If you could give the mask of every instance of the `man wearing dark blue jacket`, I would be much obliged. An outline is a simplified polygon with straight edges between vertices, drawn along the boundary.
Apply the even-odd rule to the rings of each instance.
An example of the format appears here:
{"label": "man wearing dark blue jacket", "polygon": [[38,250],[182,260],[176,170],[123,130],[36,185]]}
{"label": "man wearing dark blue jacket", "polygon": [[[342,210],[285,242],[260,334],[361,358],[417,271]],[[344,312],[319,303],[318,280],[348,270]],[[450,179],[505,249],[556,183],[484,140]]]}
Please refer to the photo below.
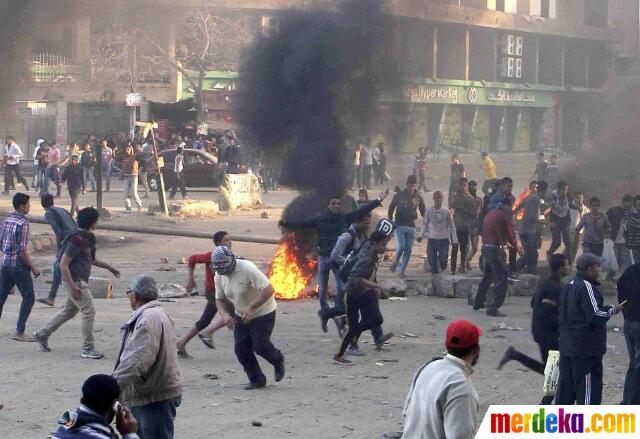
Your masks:
{"label": "man wearing dark blue jacket", "polygon": [[321,213],[310,219],[290,221],[281,220],[278,224],[282,227],[293,228],[314,228],[317,233],[318,268],[317,279],[319,286],[319,297],[321,309],[328,306],[326,297],[330,270],[335,274],[336,282],[340,282],[338,268],[332,266],[330,256],[338,238],[354,220],[366,212],[370,212],[380,205],[389,193],[389,189],[379,194],[378,199],[371,201],[360,206],[357,210],[346,214],[342,212],[341,196],[332,196],[328,201],[327,211]]}
{"label": "man wearing dark blue jacket", "polygon": [[120,388],[116,379],[109,375],[98,374],[88,378],[82,386],[81,406],[75,410],[69,410],[62,415],[58,421],[59,427],[50,439],[119,439],[118,435],[110,425],[115,418],[117,431],[122,435],[122,439],[138,439],[136,420],[128,409],[118,403]]}
{"label": "man wearing dark blue jacket", "polygon": [[614,315],[620,312],[622,308],[618,304],[603,306],[603,298],[597,287],[600,285],[598,279],[602,263],[602,259],[590,253],[585,253],[576,260],[577,275],[563,290],[560,295],[559,308],[560,358],[560,372],[558,388],[555,401],[557,405],[600,405],[602,398],[603,376],[603,357],[606,351],[607,321]]}

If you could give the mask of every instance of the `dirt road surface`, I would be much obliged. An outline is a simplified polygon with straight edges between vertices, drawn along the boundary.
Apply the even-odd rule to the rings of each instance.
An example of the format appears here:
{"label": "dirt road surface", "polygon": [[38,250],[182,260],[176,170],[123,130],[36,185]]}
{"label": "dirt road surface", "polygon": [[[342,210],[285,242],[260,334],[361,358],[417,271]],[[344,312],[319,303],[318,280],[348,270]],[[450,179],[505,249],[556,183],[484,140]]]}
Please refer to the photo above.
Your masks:
{"label": "dirt road surface", "polygon": [[[442,354],[445,328],[454,319],[463,318],[472,320],[484,328],[481,356],[473,379],[480,396],[482,414],[490,404],[534,404],[541,399],[542,377],[516,364],[510,364],[498,373],[496,365],[505,347],[514,345],[535,358],[540,354],[529,333],[530,319],[529,297],[509,297],[503,309],[508,317],[496,319],[472,310],[464,300],[421,296],[402,301],[383,301],[381,307],[385,320],[384,329],[396,333],[384,352],[374,351],[370,334],[363,335],[362,347],[367,356],[354,358],[355,366],[347,367],[332,364],[331,357],[338,347],[339,340],[333,325],[327,334],[321,333],[315,300],[280,302],[273,341],[286,357],[287,372],[284,381],[274,384],[272,367],[261,361],[269,382],[266,389],[248,392],[241,388],[247,379],[234,355],[231,333],[225,329],[215,335],[216,350],[209,350],[196,338],[187,346],[193,360],[179,360],[184,388],[183,403],[176,418],[176,438],[380,438],[384,433],[402,430],[402,406],[415,370],[433,357]],[[44,438],[56,428],[56,420],[64,410],[78,406],[82,382],[91,374],[112,372],[122,334],[119,329],[131,313],[125,294],[129,280],[138,272],[150,273],[161,283],[186,283],[186,266],[176,262],[194,252],[210,250],[211,244],[208,240],[100,232],[99,258],[110,262],[123,272],[122,279],[115,281],[115,299],[96,301],[96,347],[105,353],[105,359],[95,361],[80,358],[81,338],[79,317],[67,323],[50,338],[51,353],[41,353],[35,343],[12,342],[20,296],[10,295],[0,321],[0,402],[6,406],[0,413],[0,436],[27,439]],[[223,229],[233,233],[278,237],[276,223],[285,204],[295,195],[292,191],[282,191],[264,196],[273,217],[260,220],[260,211],[240,213],[208,220],[189,220],[163,219],[140,214],[124,215],[120,192],[107,195],[105,204],[116,214],[112,222],[211,231]],[[604,403],[620,403],[627,359],[623,334],[612,329],[623,325],[618,315],[611,320],[604,376]],[[162,303],[174,320],[179,337],[199,318],[205,302],[201,296]],[[275,250],[275,246],[235,243],[236,253],[256,262],[265,270]],[[26,328],[33,333],[58,310],[36,303]],[[411,276],[425,276],[421,271],[423,247],[416,245],[409,272]],[[40,267],[51,267],[53,253],[38,253],[35,260]],[[48,291],[50,274],[36,281],[36,292],[41,295]],[[448,188],[446,168],[444,164],[434,187]],[[524,331],[491,331],[492,325],[501,322]],[[160,257],[167,257],[176,271],[161,271]],[[9,207],[9,198],[0,198],[0,209]],[[201,267],[197,272],[197,285],[202,286],[203,274]],[[33,232],[48,231],[47,226],[33,225]],[[108,273],[96,268],[93,276],[109,277]],[[379,272],[382,277],[392,276],[385,265]],[[88,194],[81,199],[81,206],[91,204]],[[519,180],[525,182],[529,172],[521,171]],[[36,199],[33,214],[42,214]],[[218,379],[206,379],[204,374],[216,374]],[[65,298],[63,292],[56,303],[61,306]],[[252,421],[261,421],[262,427],[252,426]],[[192,197],[207,198],[207,192]],[[67,206],[68,202],[64,197],[60,205]]]}

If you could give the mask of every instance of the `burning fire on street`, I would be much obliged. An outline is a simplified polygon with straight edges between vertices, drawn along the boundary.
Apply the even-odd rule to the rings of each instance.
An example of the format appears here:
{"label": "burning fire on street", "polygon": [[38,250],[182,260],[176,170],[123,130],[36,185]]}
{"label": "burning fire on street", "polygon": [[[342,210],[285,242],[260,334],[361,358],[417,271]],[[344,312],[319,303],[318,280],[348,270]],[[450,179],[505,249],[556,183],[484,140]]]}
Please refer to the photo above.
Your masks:
{"label": "burning fire on street", "polygon": [[301,298],[305,296],[305,291],[312,280],[316,272],[317,262],[303,254],[296,242],[296,237],[295,233],[289,233],[283,239],[278,248],[269,268],[269,279],[274,289],[277,299],[291,300]]}

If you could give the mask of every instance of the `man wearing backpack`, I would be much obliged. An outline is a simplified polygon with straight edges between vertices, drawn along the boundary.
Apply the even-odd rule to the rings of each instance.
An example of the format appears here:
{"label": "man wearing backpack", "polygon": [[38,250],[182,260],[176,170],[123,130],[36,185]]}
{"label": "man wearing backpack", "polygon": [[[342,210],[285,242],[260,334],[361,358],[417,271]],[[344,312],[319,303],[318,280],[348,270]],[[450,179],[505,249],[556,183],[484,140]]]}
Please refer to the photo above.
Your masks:
{"label": "man wearing backpack", "polygon": [[[351,262],[356,260],[358,254],[368,237],[368,232],[371,222],[371,212],[362,213],[362,214],[352,222],[351,226],[339,237],[331,253],[330,258],[333,267],[339,267],[339,271],[337,287],[337,294],[334,307],[328,308],[323,308],[318,311],[321,321],[321,325],[323,332],[327,333],[327,323],[329,319],[345,315],[345,306],[344,299],[345,289],[344,282],[348,276],[348,272],[353,266]],[[341,337],[344,330],[344,319],[336,319],[336,323]]]}
{"label": "man wearing backpack", "polygon": [[342,213],[342,198],[337,195],[329,197],[327,211],[320,213],[313,218],[302,220],[281,220],[278,226],[288,228],[312,228],[316,230],[318,237],[318,270],[317,279],[319,286],[319,299],[321,308],[325,308],[328,306],[327,299],[327,292],[329,276],[329,271],[333,272],[337,282],[339,277],[337,268],[331,266],[330,255],[340,235],[356,217],[365,212],[370,212],[380,205],[387,196],[390,190],[385,191],[380,193],[377,199],[361,205],[357,210],[347,213]]}
{"label": "man wearing backpack", "polygon": [[96,351],[94,345],[93,329],[95,317],[95,309],[91,292],[88,284],[92,266],[94,265],[110,271],[116,278],[120,278],[120,272],[107,263],[96,259],[96,239],[93,233],[99,218],[99,212],[94,207],[88,207],[79,211],[77,218],[79,229],[68,237],[62,245],[61,253],[60,268],[67,291],[67,300],[65,304],[60,310],[47,324],[33,335],[43,352],[49,352],[48,339],[61,325],[70,320],[79,312],[82,314],[82,330],[84,340],[82,354],[82,358],[99,359],[104,355]]}
{"label": "man wearing backpack", "polygon": [[[379,309],[378,296],[383,293],[383,289],[376,281],[376,274],[379,262],[380,256],[385,253],[389,237],[385,232],[376,230],[365,243],[358,255],[357,260],[350,273],[347,282],[346,304],[348,329],[344,336],[338,353],[334,355],[333,360],[338,365],[352,365],[351,361],[345,358],[345,354],[349,345],[355,340],[357,340],[362,332],[381,326],[384,321]],[[375,339],[376,348],[381,349],[386,341],[395,335],[390,332]]]}
{"label": "man wearing backpack", "polygon": [[[77,231],[78,227],[68,211],[61,207],[54,206],[54,198],[52,194],[46,193],[41,198],[41,204],[45,211],[45,218],[47,222],[51,227],[54,232],[56,239],[56,247],[59,252],[62,244],[69,236]],[[38,298],[37,302],[45,304],[51,307],[54,306],[55,299],[62,280],[59,264],[61,255],[57,255],[53,268],[53,280],[51,288],[47,298]]]}

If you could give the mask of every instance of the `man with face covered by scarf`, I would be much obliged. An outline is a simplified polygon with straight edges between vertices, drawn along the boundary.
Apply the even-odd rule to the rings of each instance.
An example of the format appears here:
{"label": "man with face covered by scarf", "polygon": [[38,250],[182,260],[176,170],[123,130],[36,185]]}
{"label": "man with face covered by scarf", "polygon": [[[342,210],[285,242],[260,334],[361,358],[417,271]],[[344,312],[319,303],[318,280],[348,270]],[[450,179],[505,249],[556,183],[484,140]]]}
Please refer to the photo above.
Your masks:
{"label": "man with face covered by scarf", "polygon": [[[211,265],[215,272],[216,307],[228,327],[234,330],[235,352],[250,381],[245,387],[246,391],[266,387],[266,378],[259,365],[255,354],[258,354],[274,366],[276,382],[282,381],[285,373],[284,356],[269,340],[274,327],[277,307],[273,288],[268,279],[252,262],[236,258],[229,248],[219,245],[212,254]],[[236,307],[233,316],[228,313],[225,305],[230,302]]]}

